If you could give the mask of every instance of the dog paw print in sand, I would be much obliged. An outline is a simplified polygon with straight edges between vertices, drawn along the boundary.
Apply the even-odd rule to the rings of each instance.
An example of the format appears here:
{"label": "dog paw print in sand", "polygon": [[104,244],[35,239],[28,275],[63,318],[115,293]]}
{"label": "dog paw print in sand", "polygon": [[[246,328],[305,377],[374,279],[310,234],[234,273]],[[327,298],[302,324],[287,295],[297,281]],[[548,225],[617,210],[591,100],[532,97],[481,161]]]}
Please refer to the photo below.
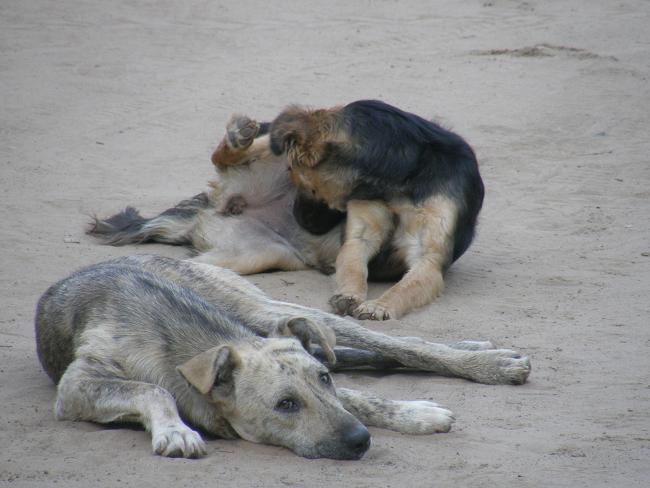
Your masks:
{"label": "dog paw print in sand", "polygon": [[506,56],[532,58],[560,56],[560,55],[577,59],[608,59],[617,62],[617,58],[610,56],[602,56],[584,49],[572,47],[552,45],[552,44],[543,43],[531,46],[512,49],[496,49],[473,51],[472,54],[483,56]]}

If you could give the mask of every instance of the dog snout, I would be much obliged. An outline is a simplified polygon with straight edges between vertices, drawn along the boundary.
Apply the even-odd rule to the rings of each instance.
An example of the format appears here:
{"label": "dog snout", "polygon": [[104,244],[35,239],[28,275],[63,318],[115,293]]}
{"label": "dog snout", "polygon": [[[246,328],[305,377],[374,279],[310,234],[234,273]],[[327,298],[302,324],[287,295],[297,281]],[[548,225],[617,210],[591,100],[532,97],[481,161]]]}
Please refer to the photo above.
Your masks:
{"label": "dog snout", "polygon": [[342,440],[346,449],[350,454],[349,459],[360,459],[370,447],[371,441],[371,437],[369,432],[365,426],[358,424],[344,432]]}

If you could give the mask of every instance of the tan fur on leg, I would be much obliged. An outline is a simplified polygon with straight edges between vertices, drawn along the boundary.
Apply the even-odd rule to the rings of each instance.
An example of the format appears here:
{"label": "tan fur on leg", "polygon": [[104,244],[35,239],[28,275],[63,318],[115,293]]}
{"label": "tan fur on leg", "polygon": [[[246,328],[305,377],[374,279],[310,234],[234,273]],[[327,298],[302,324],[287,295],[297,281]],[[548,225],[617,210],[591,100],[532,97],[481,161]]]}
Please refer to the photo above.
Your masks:
{"label": "tan fur on leg", "polygon": [[453,202],[443,197],[436,196],[429,199],[421,206],[415,207],[408,205],[401,206],[397,205],[392,208],[399,215],[399,224],[394,237],[395,244],[403,250],[409,270],[401,280],[378,299],[365,302],[354,311],[354,316],[361,319],[383,320],[400,317],[408,311],[430,303],[441,293],[444,287],[443,272],[445,266],[449,261],[453,246],[453,232],[456,220],[457,210]]}
{"label": "tan fur on leg", "polygon": [[368,263],[378,252],[391,233],[393,225],[391,213],[385,203],[380,201],[371,201],[351,200],[347,207],[346,238],[336,260],[336,273],[337,293],[329,300],[336,313],[347,314],[366,298],[367,293]]}
{"label": "tan fur on leg", "polygon": [[307,269],[308,267],[290,248],[278,243],[270,243],[263,252],[251,253],[242,253],[237,255],[233,255],[229,253],[222,253],[217,250],[209,251],[191,259],[192,261],[204,263],[229,269],[241,275],[247,275],[259,273],[272,270],[293,271]]}

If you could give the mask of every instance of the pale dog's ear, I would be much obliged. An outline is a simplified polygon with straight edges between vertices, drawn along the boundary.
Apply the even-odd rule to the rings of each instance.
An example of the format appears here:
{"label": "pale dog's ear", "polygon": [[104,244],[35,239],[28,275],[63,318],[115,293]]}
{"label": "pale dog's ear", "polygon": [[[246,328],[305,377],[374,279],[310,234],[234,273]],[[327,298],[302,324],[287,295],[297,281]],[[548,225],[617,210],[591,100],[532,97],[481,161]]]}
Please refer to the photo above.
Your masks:
{"label": "pale dog's ear", "polygon": [[215,347],[197,355],[176,368],[185,379],[202,394],[208,394],[214,387],[227,386],[232,382],[232,375],[235,368],[241,364],[241,360],[232,346],[225,345],[223,346]]}
{"label": "pale dog's ear", "polygon": [[308,352],[312,352],[310,346],[313,343],[320,346],[329,364],[334,365],[336,361],[336,357],[333,349],[336,342],[336,337],[332,329],[326,326],[318,324],[304,317],[293,317],[279,323],[269,337],[281,337],[292,336],[297,338]]}

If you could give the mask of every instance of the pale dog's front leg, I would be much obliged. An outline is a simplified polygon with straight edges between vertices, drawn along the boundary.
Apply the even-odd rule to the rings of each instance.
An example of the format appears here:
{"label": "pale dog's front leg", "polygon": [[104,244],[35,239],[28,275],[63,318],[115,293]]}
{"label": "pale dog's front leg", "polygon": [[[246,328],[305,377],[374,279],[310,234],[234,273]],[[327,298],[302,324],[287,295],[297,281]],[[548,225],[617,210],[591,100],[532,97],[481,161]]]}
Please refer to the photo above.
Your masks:
{"label": "pale dog's front leg", "polygon": [[401,401],[387,400],[354,390],[342,388],[337,388],[337,395],[346,410],[367,426],[379,427],[407,434],[430,434],[449,431],[455,419],[451,411],[443,408],[433,402],[421,400],[417,401]]}
{"label": "pale dog's front leg", "polygon": [[163,456],[174,457],[196,458],[206,455],[206,447],[200,435],[182,422],[174,400],[168,391],[154,384],[118,379],[108,379],[101,377],[93,377],[92,373],[85,371],[83,360],[78,358],[68,368],[59,382],[55,407],[55,415],[58,420],[80,420],[107,423],[118,421],[128,421],[141,423],[152,434],[152,447],[154,452]]}

